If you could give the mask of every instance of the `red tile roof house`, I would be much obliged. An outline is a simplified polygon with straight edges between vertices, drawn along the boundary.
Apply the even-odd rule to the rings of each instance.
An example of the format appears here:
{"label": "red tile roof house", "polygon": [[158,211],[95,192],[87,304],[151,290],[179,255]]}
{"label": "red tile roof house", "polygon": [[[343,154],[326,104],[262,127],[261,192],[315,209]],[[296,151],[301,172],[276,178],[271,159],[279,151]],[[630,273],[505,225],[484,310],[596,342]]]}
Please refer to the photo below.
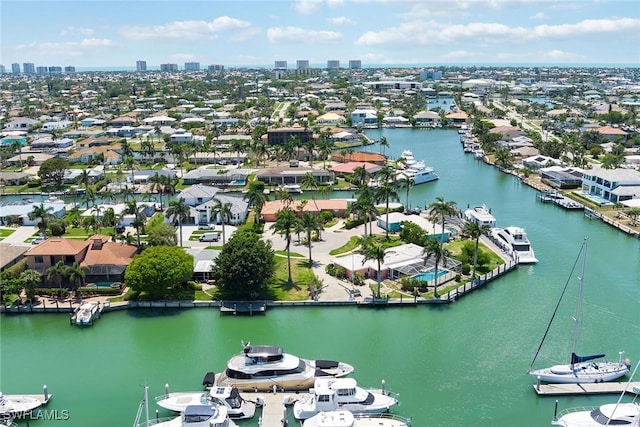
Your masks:
{"label": "red tile roof house", "polygon": [[[335,217],[343,217],[346,213],[348,205],[347,200],[341,199],[315,199],[313,200],[306,200],[304,204],[299,200],[294,201],[290,206],[295,211],[299,214],[301,207],[304,212],[310,212],[316,215],[323,211],[329,211],[333,213]],[[261,211],[261,216],[264,222],[275,222],[277,213],[279,211],[285,206],[286,202],[281,200],[267,201]]]}
{"label": "red tile roof house", "polygon": [[124,280],[124,272],[138,250],[135,246],[110,241],[110,237],[102,235],[95,235],[85,241],[57,237],[48,239],[36,246],[28,250],[25,254],[29,268],[37,271],[46,279],[48,268],[60,261],[67,265],[71,265],[76,262],[85,269],[85,282],[115,282]]}

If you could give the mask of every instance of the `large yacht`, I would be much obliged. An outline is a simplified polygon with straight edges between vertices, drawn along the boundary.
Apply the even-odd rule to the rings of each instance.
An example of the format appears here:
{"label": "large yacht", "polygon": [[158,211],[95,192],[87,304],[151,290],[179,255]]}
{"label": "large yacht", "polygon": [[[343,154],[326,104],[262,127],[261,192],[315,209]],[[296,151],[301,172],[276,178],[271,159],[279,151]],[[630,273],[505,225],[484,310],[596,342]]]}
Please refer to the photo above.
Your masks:
{"label": "large yacht", "polygon": [[496,223],[496,218],[492,215],[490,209],[483,205],[469,208],[464,211],[464,219],[467,221],[472,222],[480,226],[487,226],[491,228],[495,227]]}
{"label": "large yacht", "polygon": [[402,154],[402,163],[404,168],[399,171],[397,178],[401,180],[406,179],[411,179],[415,185],[432,181],[439,179],[439,177],[435,172],[433,168],[425,165],[424,161],[416,161],[413,154],[410,150],[404,150]]}
{"label": "large yacht", "polygon": [[319,378],[315,380],[313,389],[294,403],[293,412],[296,419],[306,419],[324,411],[347,410],[355,414],[372,414],[385,412],[398,403],[397,399],[389,392],[377,389],[365,389],[358,386],[356,380],[352,378]]}
{"label": "large yacht", "polygon": [[532,263],[537,263],[538,261],[531,246],[530,242],[524,229],[516,226],[511,226],[504,228],[491,228],[491,236],[496,243],[504,250],[511,255],[516,262],[521,264]]}
{"label": "large yacht", "polygon": [[[353,373],[353,366],[342,362],[326,360],[308,360],[283,352],[282,348],[278,346],[256,345],[246,344],[242,353],[231,358],[227,363],[227,367],[225,371],[214,376],[214,384],[203,384],[207,386],[228,386],[235,387],[242,391],[270,391],[274,389],[283,390],[301,390],[308,391],[313,385],[317,377],[342,377]],[[205,378],[211,378],[211,374],[206,374]]]}

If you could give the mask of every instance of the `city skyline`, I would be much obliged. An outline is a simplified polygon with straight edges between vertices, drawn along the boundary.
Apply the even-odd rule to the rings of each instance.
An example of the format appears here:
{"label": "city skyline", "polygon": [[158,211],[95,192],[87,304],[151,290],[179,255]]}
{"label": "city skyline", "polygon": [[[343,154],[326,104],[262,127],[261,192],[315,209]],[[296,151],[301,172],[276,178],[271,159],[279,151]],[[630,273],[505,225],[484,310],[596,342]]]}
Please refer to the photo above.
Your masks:
{"label": "city skyline", "polygon": [[[57,65],[82,68],[101,67],[135,67],[138,60],[144,60],[151,68],[167,63],[200,63],[202,69],[211,64],[230,66],[274,66],[274,61],[287,61],[289,68],[294,68],[297,60],[308,60],[311,66],[320,67],[330,60],[338,60],[344,69],[351,60],[361,60],[363,66],[442,64],[633,64],[640,64],[640,10],[634,1],[553,1],[507,0],[431,2],[383,0],[317,0],[152,2],[141,0],[106,1],[10,1],[2,1],[0,61],[3,65],[30,63],[46,66]],[[25,14],[25,5],[39,12]]]}

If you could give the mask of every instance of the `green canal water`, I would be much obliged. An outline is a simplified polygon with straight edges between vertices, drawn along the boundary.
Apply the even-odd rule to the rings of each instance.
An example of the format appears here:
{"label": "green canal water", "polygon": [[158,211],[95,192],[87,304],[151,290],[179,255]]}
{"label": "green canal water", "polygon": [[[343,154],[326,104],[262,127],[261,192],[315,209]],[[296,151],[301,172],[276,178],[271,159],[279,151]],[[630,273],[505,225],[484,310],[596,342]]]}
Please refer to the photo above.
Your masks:
{"label": "green canal water", "polygon": [[[166,382],[173,391],[199,390],[204,372],[222,370],[228,357],[240,351],[240,341],[282,345],[286,351],[303,357],[345,360],[356,367],[354,376],[363,387],[377,387],[384,378],[387,388],[400,394],[400,405],[393,412],[413,419],[413,426],[546,426],[552,417],[555,398],[538,398],[526,373],[585,235],[589,238],[582,325],[578,353],[605,352],[613,360],[622,349],[635,365],[640,356],[640,242],[580,213],[537,202],[534,190],[463,153],[455,131],[423,131],[394,129],[368,133],[373,139],[385,135],[392,146],[386,150],[396,157],[406,148],[435,168],[441,180],[415,187],[410,194],[412,206],[429,204],[439,195],[461,206],[486,204],[497,218],[498,226],[519,225],[526,229],[540,263],[523,267],[448,306],[376,309],[344,307],[270,309],[265,316],[245,317],[222,316],[214,309],[129,311],[107,313],[90,328],[71,328],[67,315],[3,315],[0,319],[0,391],[7,394],[38,393],[45,383],[54,397],[46,409],[54,411],[68,411],[68,420],[32,420],[30,426],[131,426],[146,383],[152,397],[163,393]],[[577,282],[574,277],[536,366],[565,361],[569,355]],[[559,408],[597,404],[615,400],[618,396],[559,397]],[[257,420],[245,421],[242,426],[257,426]]]}

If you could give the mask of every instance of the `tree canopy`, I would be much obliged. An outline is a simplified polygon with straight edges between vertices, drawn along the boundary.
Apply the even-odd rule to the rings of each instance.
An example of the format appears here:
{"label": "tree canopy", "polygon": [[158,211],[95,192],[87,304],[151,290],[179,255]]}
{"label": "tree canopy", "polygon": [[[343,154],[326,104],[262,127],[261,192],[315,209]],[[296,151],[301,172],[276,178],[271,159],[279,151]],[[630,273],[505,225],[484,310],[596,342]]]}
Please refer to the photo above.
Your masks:
{"label": "tree canopy", "polygon": [[54,157],[44,161],[38,171],[38,175],[44,183],[59,186],[63,184],[64,174],[69,165],[66,159],[59,157]]}
{"label": "tree canopy", "polygon": [[182,248],[169,246],[157,246],[148,248],[139,255],[135,257],[127,268],[125,274],[125,283],[133,290],[142,293],[146,293],[150,298],[155,299],[163,297],[169,290],[180,285],[190,279],[193,274],[193,256],[185,252]]}
{"label": "tree canopy", "polygon": [[247,230],[238,230],[225,245],[216,260],[212,273],[218,287],[221,299],[255,299],[267,297],[267,285],[275,272],[274,259],[274,254],[270,244],[260,239],[259,235]]}

